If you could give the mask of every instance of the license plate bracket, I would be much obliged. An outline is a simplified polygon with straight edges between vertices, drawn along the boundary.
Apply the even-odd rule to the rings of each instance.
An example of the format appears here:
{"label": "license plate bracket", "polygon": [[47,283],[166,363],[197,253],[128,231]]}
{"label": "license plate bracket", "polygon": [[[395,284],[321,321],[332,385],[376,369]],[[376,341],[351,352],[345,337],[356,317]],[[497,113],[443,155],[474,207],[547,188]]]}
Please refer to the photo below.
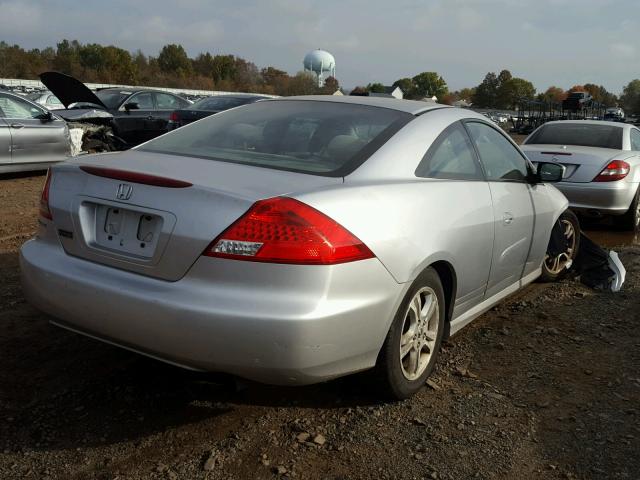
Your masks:
{"label": "license plate bracket", "polygon": [[94,239],[96,246],[130,256],[150,258],[154,255],[162,229],[163,218],[159,215],[122,208],[117,206],[96,205],[95,234]]}

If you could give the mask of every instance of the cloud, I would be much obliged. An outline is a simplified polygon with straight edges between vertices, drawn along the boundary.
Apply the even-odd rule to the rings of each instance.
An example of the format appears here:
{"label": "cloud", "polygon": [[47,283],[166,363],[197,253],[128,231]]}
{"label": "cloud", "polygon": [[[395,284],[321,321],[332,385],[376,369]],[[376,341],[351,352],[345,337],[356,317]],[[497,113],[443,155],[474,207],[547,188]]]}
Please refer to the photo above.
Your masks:
{"label": "cloud", "polygon": [[456,20],[459,28],[464,31],[476,29],[480,27],[484,22],[484,17],[481,13],[474,9],[469,7],[464,7],[456,10]]}
{"label": "cloud", "polygon": [[609,45],[609,49],[614,56],[621,59],[630,59],[635,57],[636,51],[636,47],[630,44],[622,43],[614,43]]}
{"label": "cloud", "polygon": [[598,83],[617,93],[625,83],[636,77],[640,46],[632,42],[640,25],[640,2],[636,0],[597,0],[584,7],[584,0],[430,0],[274,0],[184,0],[178,3],[173,0],[46,0],[0,0],[0,40],[30,48],[54,47],[63,38],[114,45],[133,51],[138,49],[155,57],[165,43],[179,43],[192,57],[203,51],[238,55],[262,67],[271,65],[294,73],[301,69],[304,53],[315,48],[325,48],[335,55],[340,83],[347,87],[378,81],[389,84],[395,80],[425,71],[438,71],[453,89],[477,85],[488,71],[511,70],[514,75],[531,80],[541,90],[554,83],[567,88],[576,83]]}
{"label": "cloud", "polygon": [[10,1],[0,2],[0,34],[4,40],[9,40],[8,36],[15,35],[25,35],[37,33],[42,29],[45,23],[41,8],[28,2],[14,0]]}
{"label": "cloud", "polygon": [[217,43],[223,36],[224,30],[220,22],[216,20],[195,21],[181,24],[178,29],[180,33],[179,38],[176,34],[176,26],[174,20],[158,15],[143,19],[132,19],[133,22],[120,28],[119,38],[128,42],[133,41],[139,41],[149,47],[153,46],[157,49],[166,44],[173,43],[180,43],[185,44],[193,50],[198,49],[211,50],[215,48]]}

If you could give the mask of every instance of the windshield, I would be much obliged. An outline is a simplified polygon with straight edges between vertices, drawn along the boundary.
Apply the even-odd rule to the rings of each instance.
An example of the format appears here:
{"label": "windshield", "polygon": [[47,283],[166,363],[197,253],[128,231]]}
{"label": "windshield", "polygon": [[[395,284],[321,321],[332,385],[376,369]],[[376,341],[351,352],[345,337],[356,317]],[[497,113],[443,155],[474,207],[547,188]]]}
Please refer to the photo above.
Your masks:
{"label": "windshield", "polygon": [[531,136],[524,144],[541,144],[564,145],[595,147],[620,150],[622,147],[623,128],[615,125],[600,125],[584,123],[563,123],[559,124],[549,124],[542,127]]}
{"label": "windshield", "polygon": [[253,97],[232,97],[220,96],[218,97],[211,97],[202,99],[187,108],[189,109],[198,110],[207,110],[218,111],[225,110],[249,103],[255,100]]}
{"label": "windshield", "polygon": [[415,117],[409,114],[390,109],[359,105],[329,102],[294,100],[259,102],[212,116],[146,143],[138,150],[197,157],[227,162],[327,176],[343,176],[352,172],[404,125]]}
{"label": "windshield", "polygon": [[96,95],[108,109],[117,109],[125,98],[126,98],[130,95],[128,93],[124,93],[117,91],[108,91],[104,90],[102,91],[96,91],[95,93]]}

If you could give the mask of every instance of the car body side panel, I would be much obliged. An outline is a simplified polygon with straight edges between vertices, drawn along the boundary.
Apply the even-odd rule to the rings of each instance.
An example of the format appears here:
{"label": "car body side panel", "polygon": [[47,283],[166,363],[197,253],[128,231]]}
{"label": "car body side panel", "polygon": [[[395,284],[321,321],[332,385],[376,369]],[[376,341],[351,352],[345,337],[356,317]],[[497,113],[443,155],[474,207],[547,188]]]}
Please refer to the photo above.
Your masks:
{"label": "car body side panel", "polygon": [[299,195],[295,197],[322,211],[337,221],[363,241],[381,261],[399,283],[411,282],[428,266],[437,261],[445,261],[453,267],[457,278],[456,315],[482,301],[487,283],[491,261],[493,242],[493,223],[494,219],[489,188],[486,182],[477,182],[418,179],[412,181],[361,185],[348,179],[338,194],[333,194],[328,190]]}
{"label": "car body side panel", "polygon": [[10,164],[12,159],[11,148],[12,143],[11,138],[11,131],[9,126],[3,118],[0,118],[0,165],[5,164],[5,165]]}
{"label": "car body side panel", "polygon": [[6,119],[10,126],[12,138],[12,163],[39,163],[65,160],[70,154],[70,143],[66,123],[62,120],[44,121],[37,119]]}

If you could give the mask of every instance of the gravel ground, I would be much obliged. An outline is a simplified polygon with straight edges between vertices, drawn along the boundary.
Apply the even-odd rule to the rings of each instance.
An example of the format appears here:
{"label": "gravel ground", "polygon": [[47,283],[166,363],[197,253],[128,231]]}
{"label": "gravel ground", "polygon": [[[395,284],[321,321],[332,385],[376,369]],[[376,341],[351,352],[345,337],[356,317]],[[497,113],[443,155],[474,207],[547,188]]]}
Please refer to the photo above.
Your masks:
{"label": "gravel ground", "polygon": [[640,245],[618,249],[629,273],[624,291],[616,294],[591,290],[574,281],[532,285],[482,317],[445,344],[435,372],[425,389],[410,400],[388,404],[380,401],[371,377],[366,373],[311,387],[286,388],[236,382],[224,377],[184,371],[50,326],[47,318],[25,302],[19,284],[17,248],[34,230],[39,191],[44,178],[40,176],[0,179],[0,378],[0,479],[42,479],[236,479],[255,478],[346,479],[638,479],[640,465]]}

